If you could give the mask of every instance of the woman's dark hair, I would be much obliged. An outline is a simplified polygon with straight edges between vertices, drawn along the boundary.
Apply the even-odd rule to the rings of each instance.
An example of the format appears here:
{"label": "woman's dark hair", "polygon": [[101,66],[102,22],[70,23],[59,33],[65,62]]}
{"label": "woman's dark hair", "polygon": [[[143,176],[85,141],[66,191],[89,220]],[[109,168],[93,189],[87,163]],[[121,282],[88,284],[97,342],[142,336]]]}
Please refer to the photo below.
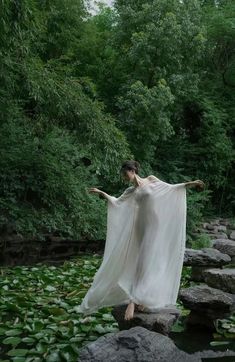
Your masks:
{"label": "woman's dark hair", "polygon": [[122,174],[126,174],[124,173],[128,170],[135,170],[135,173],[138,174],[140,166],[140,163],[138,161],[132,160],[127,160],[125,161],[124,161],[121,167],[120,172]]}

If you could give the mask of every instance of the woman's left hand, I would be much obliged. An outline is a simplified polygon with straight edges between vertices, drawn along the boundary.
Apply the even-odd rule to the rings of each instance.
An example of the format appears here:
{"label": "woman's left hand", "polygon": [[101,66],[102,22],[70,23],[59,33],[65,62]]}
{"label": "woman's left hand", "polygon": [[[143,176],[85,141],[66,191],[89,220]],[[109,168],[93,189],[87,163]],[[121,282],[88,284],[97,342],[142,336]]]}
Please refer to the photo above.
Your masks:
{"label": "woman's left hand", "polygon": [[201,180],[196,180],[194,181],[193,182],[193,183],[196,187],[200,189],[204,189],[205,185],[205,183]]}

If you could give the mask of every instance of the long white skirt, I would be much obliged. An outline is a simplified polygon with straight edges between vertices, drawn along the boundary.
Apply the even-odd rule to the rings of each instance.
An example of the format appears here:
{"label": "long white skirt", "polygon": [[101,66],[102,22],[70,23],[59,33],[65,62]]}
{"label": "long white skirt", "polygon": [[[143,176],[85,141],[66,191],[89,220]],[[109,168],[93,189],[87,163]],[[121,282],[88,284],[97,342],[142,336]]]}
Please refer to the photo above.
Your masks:
{"label": "long white skirt", "polygon": [[186,238],[186,188],[184,183],[169,184],[156,178],[143,186],[127,188],[119,198],[110,196],[108,200],[106,241],[102,264],[96,273],[92,284],[77,311],[87,315],[95,312],[101,307],[125,304],[133,301],[138,304],[143,304],[150,312],[158,308],[175,305],[179,289],[184,257]]}

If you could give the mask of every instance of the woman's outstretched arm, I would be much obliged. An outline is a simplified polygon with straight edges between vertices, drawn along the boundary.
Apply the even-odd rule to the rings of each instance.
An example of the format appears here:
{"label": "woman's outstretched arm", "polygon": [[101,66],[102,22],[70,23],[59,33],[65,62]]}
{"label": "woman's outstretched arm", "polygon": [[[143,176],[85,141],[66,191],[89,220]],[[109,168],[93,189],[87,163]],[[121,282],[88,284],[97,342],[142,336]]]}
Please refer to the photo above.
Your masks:
{"label": "woman's outstretched arm", "polygon": [[89,192],[91,192],[97,193],[109,201],[113,204],[118,205],[128,197],[132,189],[132,187],[127,187],[129,188],[125,189],[123,193],[118,197],[112,196],[96,188],[91,188],[90,187]]}
{"label": "woman's outstretched arm", "polygon": [[[179,185],[183,186],[184,185],[185,187],[189,187],[193,186],[194,187],[198,187],[202,189],[206,186],[205,185],[203,181],[199,180],[194,180],[196,181],[192,181],[176,184]],[[150,174],[149,179],[154,181],[161,180],[159,179],[155,176]]]}
{"label": "woman's outstretched arm", "polygon": [[200,187],[202,190],[205,186],[205,185],[203,181],[199,180],[197,180],[193,181],[185,182],[185,186],[188,187],[192,186],[195,187]]}
{"label": "woman's outstretched arm", "polygon": [[97,193],[103,197],[107,199],[110,199],[111,197],[111,196],[103,191],[98,189],[99,188],[91,188],[90,187],[89,192]]}

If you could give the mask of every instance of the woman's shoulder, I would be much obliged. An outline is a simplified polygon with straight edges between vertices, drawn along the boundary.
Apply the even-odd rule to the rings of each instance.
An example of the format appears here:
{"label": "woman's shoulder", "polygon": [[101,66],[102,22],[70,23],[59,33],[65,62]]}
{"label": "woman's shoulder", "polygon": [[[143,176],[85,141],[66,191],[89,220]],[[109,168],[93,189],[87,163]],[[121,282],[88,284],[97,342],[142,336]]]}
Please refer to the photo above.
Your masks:
{"label": "woman's shoulder", "polygon": [[151,181],[160,180],[160,179],[153,175],[149,175],[147,178]]}
{"label": "woman's shoulder", "polygon": [[128,187],[124,190],[124,194],[128,194],[132,192],[135,188],[134,186],[130,186]]}

